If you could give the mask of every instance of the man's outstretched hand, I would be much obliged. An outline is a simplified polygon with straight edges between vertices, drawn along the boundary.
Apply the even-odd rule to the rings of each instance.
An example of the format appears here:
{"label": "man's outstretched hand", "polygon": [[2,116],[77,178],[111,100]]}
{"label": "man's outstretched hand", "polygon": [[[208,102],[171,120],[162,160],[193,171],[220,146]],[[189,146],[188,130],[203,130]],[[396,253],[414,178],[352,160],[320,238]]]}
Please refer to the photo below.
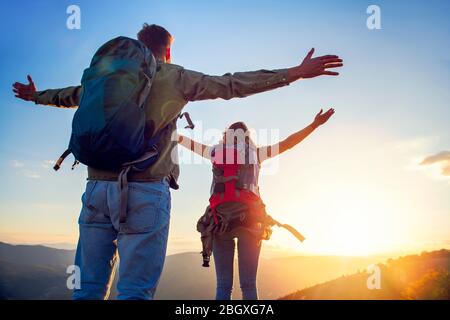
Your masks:
{"label": "man's outstretched hand", "polygon": [[34,101],[35,99],[35,95],[37,91],[36,87],[31,76],[29,74],[27,77],[28,80],[28,84],[24,84],[17,82],[16,81],[13,85],[13,93],[14,91],[16,97],[22,99],[26,101]]}
{"label": "man's outstretched hand", "polygon": [[332,108],[329,109],[329,110],[324,113],[322,108],[320,111],[315,117],[313,124],[317,127],[326,123],[329,119],[335,112],[336,111]]}
{"label": "man's outstretched hand", "polygon": [[340,74],[334,71],[330,71],[327,69],[335,68],[343,66],[343,60],[338,57],[340,56],[332,55],[327,55],[313,58],[314,50],[313,47],[306,56],[303,61],[300,65],[289,69],[289,78],[290,82],[292,82],[301,79],[306,79],[324,75],[336,76]]}

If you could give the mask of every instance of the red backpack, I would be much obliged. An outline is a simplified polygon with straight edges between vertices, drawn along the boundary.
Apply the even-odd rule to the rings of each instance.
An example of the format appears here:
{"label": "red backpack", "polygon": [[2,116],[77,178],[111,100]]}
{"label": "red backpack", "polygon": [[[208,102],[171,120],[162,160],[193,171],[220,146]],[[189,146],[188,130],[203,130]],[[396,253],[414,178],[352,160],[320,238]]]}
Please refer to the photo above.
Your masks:
{"label": "red backpack", "polygon": [[[214,149],[211,154],[214,174],[213,180],[212,193],[209,200],[211,210],[216,224],[219,222],[217,216],[216,208],[221,204],[228,202],[238,202],[248,204],[252,204],[261,201],[260,197],[254,192],[250,190],[249,185],[242,181],[245,174],[245,170],[249,171],[253,170],[251,166],[258,166],[258,164],[250,164],[240,157],[240,154],[236,147],[232,148],[230,147],[222,146]],[[256,182],[257,177],[250,177]]]}

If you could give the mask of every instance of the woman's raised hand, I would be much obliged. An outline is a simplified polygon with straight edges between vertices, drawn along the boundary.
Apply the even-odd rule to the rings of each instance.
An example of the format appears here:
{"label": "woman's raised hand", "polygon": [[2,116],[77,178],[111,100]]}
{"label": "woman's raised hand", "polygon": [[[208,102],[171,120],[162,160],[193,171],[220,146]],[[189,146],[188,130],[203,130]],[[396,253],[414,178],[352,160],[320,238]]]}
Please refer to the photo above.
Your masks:
{"label": "woman's raised hand", "polygon": [[331,108],[324,113],[322,108],[319,113],[316,115],[313,123],[317,126],[319,126],[327,122],[331,116],[335,113],[335,109]]}

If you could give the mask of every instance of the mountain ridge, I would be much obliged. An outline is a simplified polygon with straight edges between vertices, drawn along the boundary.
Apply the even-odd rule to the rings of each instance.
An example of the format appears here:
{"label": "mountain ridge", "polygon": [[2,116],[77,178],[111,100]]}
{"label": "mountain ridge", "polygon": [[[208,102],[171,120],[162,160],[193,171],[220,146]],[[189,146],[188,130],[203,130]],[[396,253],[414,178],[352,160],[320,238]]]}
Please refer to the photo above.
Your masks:
{"label": "mountain ridge", "polygon": [[[66,288],[67,275],[66,270],[68,265],[73,265],[75,250],[70,250],[49,248],[41,245],[11,245],[0,241],[0,298],[5,299],[70,299],[71,292]],[[335,279],[344,275],[349,276],[373,263],[381,262],[377,257],[353,257],[301,255],[267,259],[261,258],[258,274],[258,287],[261,299],[275,299],[286,296],[290,292],[311,287]],[[211,268],[201,268],[201,255],[196,252],[184,252],[167,256],[164,269],[156,295],[156,299],[213,299],[215,291],[215,281],[214,262],[211,263]],[[233,298],[238,300],[241,296],[239,288],[237,266],[235,262],[235,288]],[[112,298],[116,297],[116,292],[113,287]],[[47,279],[48,285],[39,279]],[[32,288],[27,292],[26,287]]]}
{"label": "mountain ridge", "polygon": [[425,252],[415,255],[409,255],[393,259],[389,259],[384,263],[378,263],[380,278],[380,288],[369,289],[367,285],[367,281],[373,274],[365,270],[350,275],[344,276],[309,287],[297,291],[280,298],[282,300],[340,300],[344,299],[359,300],[386,300],[415,299],[450,300],[450,250],[444,249],[429,252]]}

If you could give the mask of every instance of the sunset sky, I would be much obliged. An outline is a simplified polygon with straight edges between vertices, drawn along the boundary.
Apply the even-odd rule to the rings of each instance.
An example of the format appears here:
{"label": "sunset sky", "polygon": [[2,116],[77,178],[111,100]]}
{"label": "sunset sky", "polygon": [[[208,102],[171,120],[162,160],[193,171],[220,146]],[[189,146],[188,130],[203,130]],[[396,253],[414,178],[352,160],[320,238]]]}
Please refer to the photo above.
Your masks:
{"label": "sunset sky", "polygon": [[[39,89],[77,85],[94,52],[102,43],[118,35],[134,37],[144,22],[161,24],[174,35],[173,62],[187,68],[213,74],[269,68],[282,68],[297,65],[312,46],[318,55],[339,54],[346,65],[338,78],[321,78],[297,82],[285,88],[243,99],[210,101],[190,103],[186,109],[197,124],[194,135],[208,145],[218,142],[207,135],[210,129],[221,130],[234,121],[242,120],[256,130],[273,130],[281,139],[309,124],[321,108],[333,107],[337,110],[331,120],[300,145],[275,160],[263,169],[260,181],[261,193],[271,215],[298,228],[308,239],[301,245],[284,230],[274,230],[273,239],[266,244],[265,252],[289,252],[297,254],[327,254],[360,255],[450,247],[450,42],[450,1],[266,1],[75,1],[30,0],[17,2],[3,0],[0,4],[0,25],[3,31],[0,46],[2,69],[0,80],[0,241],[15,243],[75,244],[78,236],[77,221],[87,172],[83,166],[70,170],[71,157],[57,174],[52,169],[52,163],[67,146],[74,111],[39,106],[15,99],[11,89],[12,82],[25,80],[30,73]],[[196,222],[207,204],[211,177],[210,164],[196,160],[194,164],[181,164],[180,190],[172,193],[172,217],[169,253],[200,250],[199,234],[195,230]],[[81,30],[68,30],[66,8],[73,3],[81,7]],[[381,30],[368,30],[366,9],[371,3],[381,7]]]}

